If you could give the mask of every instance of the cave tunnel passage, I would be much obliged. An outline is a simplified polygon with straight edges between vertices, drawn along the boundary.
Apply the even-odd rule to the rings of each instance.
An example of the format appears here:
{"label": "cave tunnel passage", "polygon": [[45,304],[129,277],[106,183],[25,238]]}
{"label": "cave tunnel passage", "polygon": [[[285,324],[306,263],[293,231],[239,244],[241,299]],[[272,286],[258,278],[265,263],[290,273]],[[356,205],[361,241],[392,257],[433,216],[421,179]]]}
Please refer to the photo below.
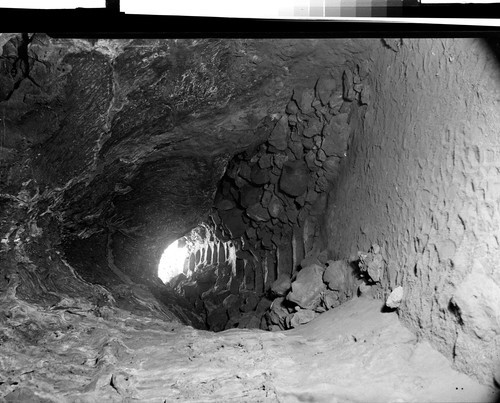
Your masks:
{"label": "cave tunnel passage", "polygon": [[0,157],[0,400],[14,401],[106,401],[491,401],[500,383],[498,316],[500,307],[499,247],[498,110],[499,68],[484,41],[469,39],[238,40],[60,41],[41,34],[29,36],[9,34],[1,39],[0,94],[3,133]]}

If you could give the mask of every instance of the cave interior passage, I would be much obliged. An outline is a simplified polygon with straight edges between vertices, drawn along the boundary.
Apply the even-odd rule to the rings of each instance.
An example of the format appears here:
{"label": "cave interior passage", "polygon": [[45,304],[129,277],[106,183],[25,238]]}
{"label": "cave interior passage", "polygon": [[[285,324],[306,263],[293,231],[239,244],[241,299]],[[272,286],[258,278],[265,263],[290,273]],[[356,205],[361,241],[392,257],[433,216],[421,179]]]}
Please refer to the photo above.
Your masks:
{"label": "cave interior passage", "polygon": [[500,388],[500,141],[498,43],[470,38],[413,39],[399,38],[233,40],[221,39],[59,39],[37,34],[0,34],[0,401],[69,402],[131,401],[433,401],[494,402]]}

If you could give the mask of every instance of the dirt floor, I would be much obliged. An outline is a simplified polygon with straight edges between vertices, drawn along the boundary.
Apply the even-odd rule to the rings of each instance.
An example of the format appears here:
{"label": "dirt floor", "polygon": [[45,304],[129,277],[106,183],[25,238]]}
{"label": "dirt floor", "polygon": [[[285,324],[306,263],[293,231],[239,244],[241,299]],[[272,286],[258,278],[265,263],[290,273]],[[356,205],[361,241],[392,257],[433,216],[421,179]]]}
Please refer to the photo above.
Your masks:
{"label": "dirt floor", "polygon": [[381,313],[381,301],[363,298],[356,298],[299,328],[284,332],[270,332],[238,329],[215,333],[200,331],[177,324],[139,317],[120,310],[92,309],[85,301],[71,300],[47,312],[6,297],[0,303],[0,392],[0,402],[172,402],[409,402],[493,402],[498,399],[497,392],[452,369],[449,362],[425,341],[420,341],[399,323],[396,313]]}

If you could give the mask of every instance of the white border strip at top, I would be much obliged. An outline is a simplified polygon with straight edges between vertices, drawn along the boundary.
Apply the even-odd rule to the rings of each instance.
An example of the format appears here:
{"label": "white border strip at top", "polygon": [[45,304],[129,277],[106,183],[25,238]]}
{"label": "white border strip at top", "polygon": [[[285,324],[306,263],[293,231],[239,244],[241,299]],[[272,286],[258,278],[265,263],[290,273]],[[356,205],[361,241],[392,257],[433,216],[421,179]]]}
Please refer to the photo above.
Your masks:
{"label": "white border strip at top", "polygon": [[0,8],[36,9],[42,9],[46,10],[55,9],[65,9],[88,8],[106,8],[105,0],[0,0]]}

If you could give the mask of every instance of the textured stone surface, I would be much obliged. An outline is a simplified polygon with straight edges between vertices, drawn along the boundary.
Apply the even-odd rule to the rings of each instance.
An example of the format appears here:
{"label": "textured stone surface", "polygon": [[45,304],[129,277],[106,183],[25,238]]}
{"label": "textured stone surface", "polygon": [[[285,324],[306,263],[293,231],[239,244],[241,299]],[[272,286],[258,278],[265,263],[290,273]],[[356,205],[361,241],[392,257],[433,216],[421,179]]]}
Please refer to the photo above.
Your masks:
{"label": "textured stone surface", "polygon": [[[357,126],[348,154],[348,162],[342,166],[336,189],[330,196],[328,219],[329,246],[339,257],[346,258],[377,243],[382,249],[386,263],[392,262],[396,268],[395,285],[404,287],[406,294],[400,312],[403,321],[415,331],[427,338],[460,368],[488,383],[492,380],[494,366],[498,361],[498,345],[481,339],[456,317],[456,310],[449,308],[451,299],[469,274],[478,272],[476,261],[484,268],[488,288],[500,286],[500,280],[495,273],[500,261],[497,242],[500,214],[497,201],[499,189],[497,177],[500,121],[496,101],[499,91],[499,78],[494,55],[483,41],[471,39],[403,39],[396,53],[382,43],[374,48],[369,67],[371,88],[376,88],[376,102],[369,103],[363,125]],[[500,307],[489,307],[491,300],[484,292],[478,296],[476,316],[483,317],[492,308],[498,316]],[[384,273],[383,286],[388,288],[388,277]],[[475,361],[474,356],[482,356],[482,365]],[[447,49],[444,53],[436,49]]]}

